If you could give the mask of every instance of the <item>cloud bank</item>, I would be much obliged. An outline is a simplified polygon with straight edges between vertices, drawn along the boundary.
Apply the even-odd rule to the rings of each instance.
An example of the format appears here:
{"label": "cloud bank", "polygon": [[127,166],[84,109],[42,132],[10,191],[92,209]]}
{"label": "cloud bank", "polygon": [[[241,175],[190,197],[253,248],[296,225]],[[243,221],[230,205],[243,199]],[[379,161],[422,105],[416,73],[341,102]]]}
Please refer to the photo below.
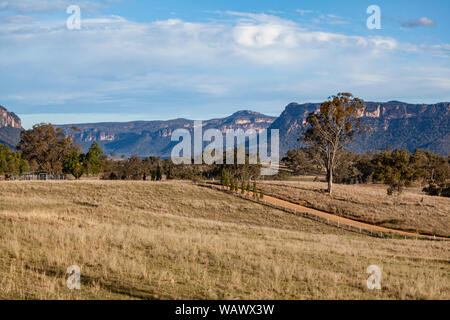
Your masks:
{"label": "cloud bank", "polygon": [[[60,112],[126,112],[161,114],[165,111],[172,118],[177,111],[179,115],[194,115],[226,107],[234,109],[245,107],[275,113],[290,101],[319,101],[339,91],[348,91],[367,99],[395,98],[408,100],[447,97],[450,87],[449,44],[419,46],[400,42],[392,37],[348,35],[332,32],[314,31],[296,22],[273,15],[236,12],[226,12],[227,16],[232,18],[232,22],[192,22],[176,19],[139,23],[117,16],[100,17],[82,20],[82,30],[66,30],[65,21],[43,22],[17,15],[0,23],[0,66],[2,73],[0,84],[0,95],[6,99],[5,105],[20,106],[27,112],[43,113]],[[22,12],[32,9],[21,7]]]}

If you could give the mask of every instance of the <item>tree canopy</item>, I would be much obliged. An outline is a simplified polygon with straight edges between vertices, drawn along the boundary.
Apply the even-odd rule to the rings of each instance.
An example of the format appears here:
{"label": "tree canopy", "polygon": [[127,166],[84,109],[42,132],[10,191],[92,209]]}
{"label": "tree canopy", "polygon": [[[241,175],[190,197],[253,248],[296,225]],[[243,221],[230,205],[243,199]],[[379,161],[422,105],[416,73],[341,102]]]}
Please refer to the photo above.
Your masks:
{"label": "tree canopy", "polygon": [[3,175],[7,177],[17,175],[21,175],[29,170],[29,165],[27,161],[23,159],[20,152],[14,152],[10,150],[8,146],[0,145],[0,175]]}
{"label": "tree canopy", "polygon": [[38,167],[37,169],[53,174],[61,174],[63,170],[63,162],[67,154],[79,151],[80,147],[73,144],[71,137],[67,137],[61,128],[54,128],[54,126],[50,124],[40,124],[33,126],[31,130],[26,130],[21,133],[21,139],[17,147],[22,153],[23,158],[29,161],[35,161]]}

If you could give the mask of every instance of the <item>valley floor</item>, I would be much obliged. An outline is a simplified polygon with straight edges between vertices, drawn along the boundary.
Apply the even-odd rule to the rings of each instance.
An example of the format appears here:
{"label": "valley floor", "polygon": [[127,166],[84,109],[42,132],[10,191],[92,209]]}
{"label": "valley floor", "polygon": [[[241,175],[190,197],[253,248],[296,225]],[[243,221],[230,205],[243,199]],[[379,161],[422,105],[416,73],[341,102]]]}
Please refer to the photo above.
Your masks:
{"label": "valley floor", "polygon": [[[353,233],[267,207],[220,192],[199,187],[189,182],[70,181],[52,182],[0,182],[0,299],[316,299],[450,299],[450,242],[379,239]],[[66,270],[71,264],[81,267],[81,290],[68,290],[66,286]],[[368,290],[366,268],[371,265],[377,265],[382,269],[381,290]]]}

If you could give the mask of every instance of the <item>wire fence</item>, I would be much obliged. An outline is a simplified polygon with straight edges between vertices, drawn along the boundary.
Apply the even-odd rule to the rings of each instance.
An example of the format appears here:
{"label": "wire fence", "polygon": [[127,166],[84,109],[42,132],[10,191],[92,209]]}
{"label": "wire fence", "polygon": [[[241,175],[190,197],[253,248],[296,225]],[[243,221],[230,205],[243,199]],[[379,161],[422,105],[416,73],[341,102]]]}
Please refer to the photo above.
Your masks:
{"label": "wire fence", "polygon": [[66,180],[66,175],[62,174],[58,174],[38,173],[28,173],[18,176],[14,176],[6,178],[7,177],[0,177],[0,180],[19,181],[51,181]]}

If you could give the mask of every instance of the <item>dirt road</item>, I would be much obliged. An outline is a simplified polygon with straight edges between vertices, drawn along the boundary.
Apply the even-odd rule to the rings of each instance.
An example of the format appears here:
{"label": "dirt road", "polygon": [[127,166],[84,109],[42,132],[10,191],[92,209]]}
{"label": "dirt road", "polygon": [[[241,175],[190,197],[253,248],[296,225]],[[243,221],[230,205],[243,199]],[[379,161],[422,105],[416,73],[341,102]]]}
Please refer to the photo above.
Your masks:
{"label": "dirt road", "polygon": [[[394,235],[410,238],[426,239],[431,240],[450,240],[449,238],[425,235],[409,232],[386,228],[357,221],[342,217],[322,211],[310,208],[297,204],[292,203],[275,197],[265,195],[263,199],[258,201],[264,204],[268,204],[277,207],[282,208],[300,215],[306,215],[310,217],[315,217],[320,219],[316,219],[335,226],[346,229],[350,229],[356,232],[365,233],[369,233],[377,236],[388,237]],[[208,185],[213,188],[222,191],[226,191],[223,186],[213,185]],[[238,193],[232,193],[242,198],[248,198]]]}

